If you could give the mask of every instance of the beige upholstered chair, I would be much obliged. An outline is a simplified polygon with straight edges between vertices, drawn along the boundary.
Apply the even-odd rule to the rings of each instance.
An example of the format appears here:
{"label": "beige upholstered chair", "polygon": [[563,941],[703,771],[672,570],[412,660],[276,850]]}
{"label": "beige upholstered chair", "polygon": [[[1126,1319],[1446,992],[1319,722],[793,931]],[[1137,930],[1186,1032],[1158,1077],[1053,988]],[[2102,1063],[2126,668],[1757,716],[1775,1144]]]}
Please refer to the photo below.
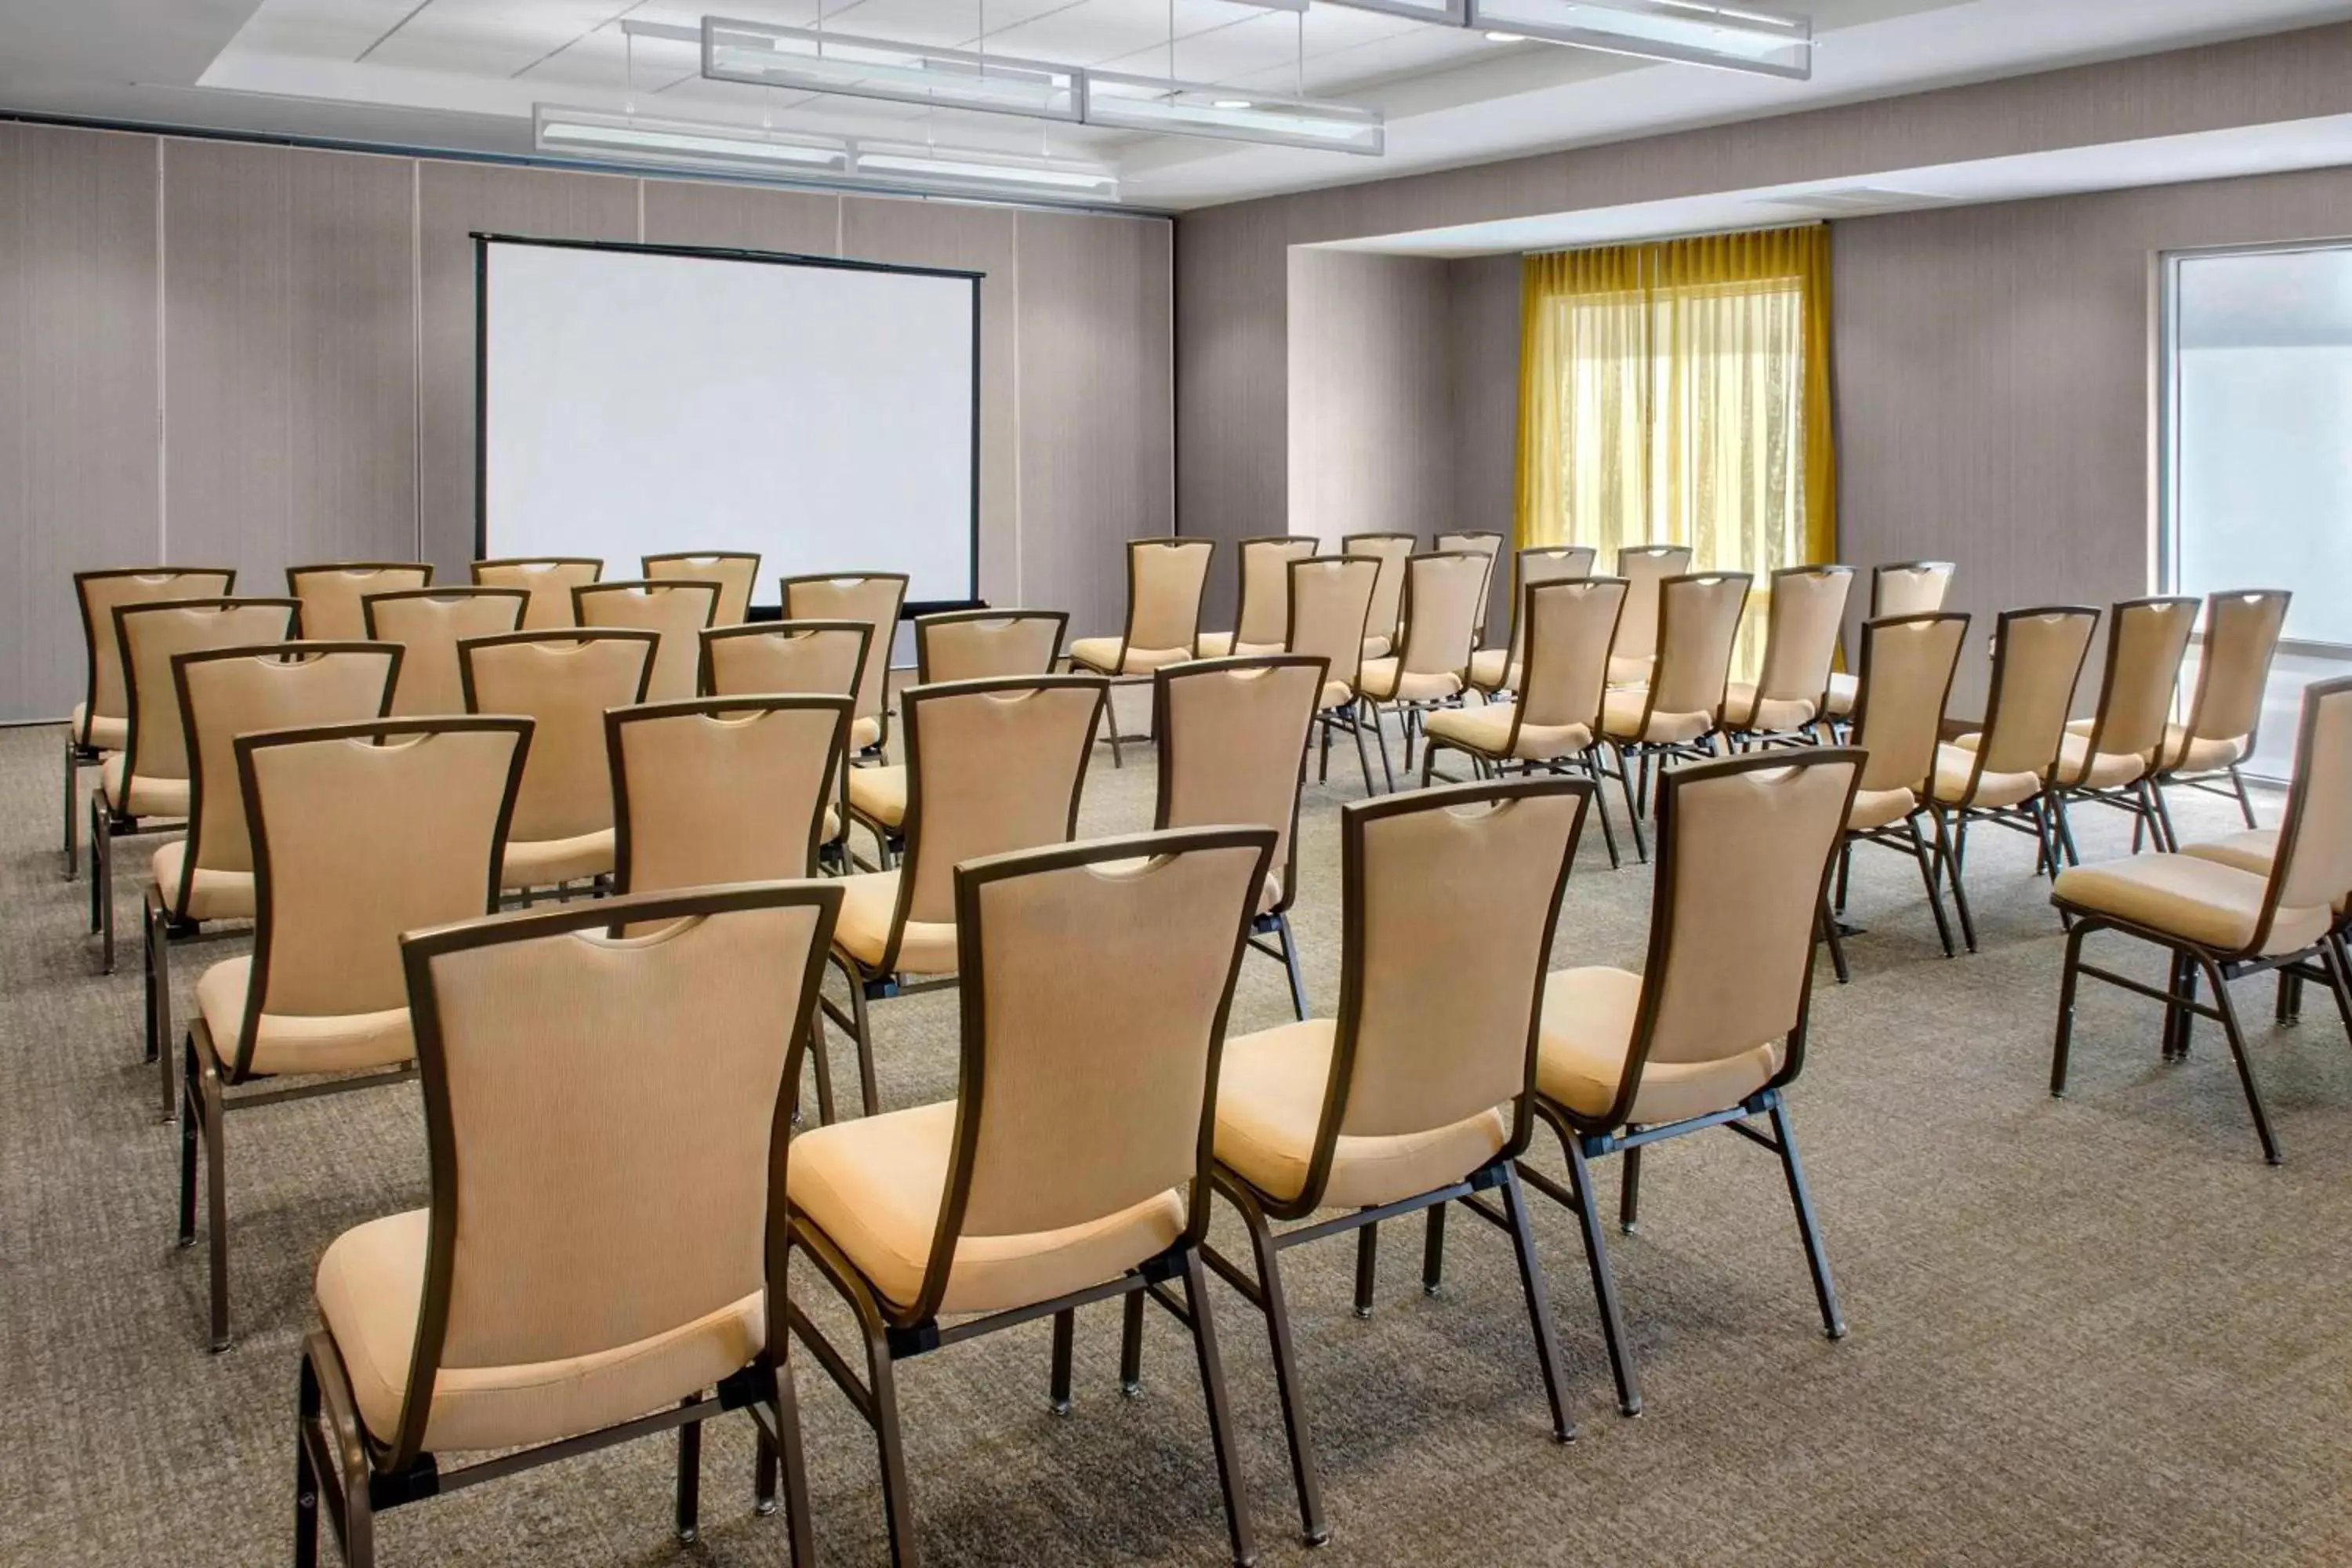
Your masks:
{"label": "beige upholstered chair", "polygon": [[[854,712],[875,626],[862,620],[785,621],[709,629],[702,635],[700,688],[705,696],[788,693],[835,694],[852,697]],[[830,795],[821,857],[831,869],[848,866],[846,773],[850,771],[845,756]],[[853,716],[850,748],[856,749],[860,722]],[[867,732],[879,733],[878,721],[866,724]]]}
{"label": "beige upholstered chair", "polygon": [[1612,657],[1610,681],[1612,686],[1646,684],[1650,680],[1661,637],[1661,591],[1666,579],[1691,574],[1693,554],[1689,547],[1659,543],[1620,549],[1616,574],[1628,583],[1627,599]]}
{"label": "beige upholstered chair", "polygon": [[286,572],[289,594],[301,602],[301,634],[308,639],[348,641],[367,637],[362,599],[379,593],[414,590],[430,586],[434,568],[423,563],[362,563],[352,562],[290,567]]}
{"label": "beige upholstered chair", "polygon": [[[242,735],[233,743],[254,857],[257,911],[254,953],[210,965],[196,985],[197,1014],[186,1037],[181,1111],[180,1246],[194,1245],[198,1142],[207,1184],[212,1349],[226,1348],[229,1328],[224,1115],[230,1110],[406,1079],[415,1054],[399,946],[404,932],[482,913],[497,901],[497,869],[532,728],[524,717],[458,717],[383,721]],[[323,1077],[327,1082],[229,1091],[264,1079]]]}
{"label": "beige upholstered chair", "polygon": [[156,567],[78,572],[73,578],[83,633],[86,679],[83,700],[73,708],[65,740],[62,845],[67,879],[79,875],[78,774],[82,768],[100,765],[107,752],[119,752],[126,742],[129,719],[126,675],[112,614],[116,605],[164,600],[216,598],[232,594],[236,574],[231,569]]}
{"label": "beige upholstered chair", "polygon": [[1937,827],[1938,861],[1949,881],[1968,951],[1979,948],[1964,881],[1968,829],[1972,823],[1990,822],[2036,837],[2039,868],[2055,870],[2060,858],[2043,791],[2058,763],[2073,695],[2099,615],[2088,606],[2058,605],[2006,611],[1998,619],[1985,728],[1938,748],[1927,799]]}
{"label": "beige upholstered chair", "polygon": [[1374,559],[1381,567],[1369,613],[1362,657],[1368,660],[1394,653],[1402,617],[1407,563],[1419,548],[1418,536],[1404,532],[1374,532],[1342,535],[1339,554]]}
{"label": "beige upholstered chair", "polygon": [[[2274,1165],[2283,1158],[2259,1089],[2243,1028],[2228,987],[2232,979],[2294,967],[2312,970],[2331,986],[2347,1033],[2352,1031],[2352,968],[2343,934],[2345,911],[2352,900],[2352,676],[2312,684],[2305,689],[2294,773],[2284,819],[2268,856],[2242,841],[2180,854],[2162,853],[2063,871],[2054,883],[2052,900],[2069,920],[2070,929],[2053,1047],[2053,1096],[2065,1092],[2077,981],[2084,974],[2165,1003],[2164,1058],[2185,1058],[2197,1016],[2221,1023],[2266,1159]],[[2162,988],[2084,963],[2081,949],[2089,936],[2109,929],[2162,948],[2170,955],[2169,983]],[[2198,1001],[2199,976],[2210,984],[2210,1003]]]}
{"label": "beige upholstered chair", "polygon": [[1590,578],[1596,552],[1588,546],[1524,548],[1516,553],[1512,602],[1514,617],[1507,647],[1479,649],[1472,658],[1469,682],[1471,688],[1489,697],[1517,689],[1525,632],[1516,617],[1524,602],[1523,589],[1529,584],[1555,581]]}
{"label": "beige upholstered chair", "polygon": [[[1146,679],[1160,666],[1196,658],[1203,595],[1214,552],[1213,540],[1171,537],[1129,540],[1127,544],[1128,608],[1122,636],[1081,637],[1069,643],[1067,656],[1072,670],[1082,668],[1111,678]],[[1123,749],[1115,710],[1106,709],[1106,736],[1112,748],[1115,767],[1123,767]]]}
{"label": "beige upholstered chair", "polygon": [[646,693],[646,700],[688,700],[697,694],[700,634],[712,624],[723,585],[712,581],[674,579],[664,582],[600,583],[573,589],[575,620],[583,628],[638,629],[655,632],[659,638]]}
{"label": "beige upholstered chair", "polygon": [[614,870],[616,853],[614,808],[604,717],[605,710],[645,702],[658,634],[645,630],[581,628],[576,631],[524,632],[460,642],[459,658],[467,712],[478,714],[523,714],[536,721],[509,834],[503,837],[499,888],[529,897],[532,890],[607,877]]}
{"label": "beige upholstered chair", "polygon": [[1382,759],[1385,785],[1394,788],[1385,737],[1383,713],[1395,711],[1405,745],[1404,764],[1410,776],[1415,737],[1426,714],[1444,703],[1457,701],[1466,688],[1468,664],[1475,646],[1477,620],[1492,561],[1475,552],[1414,554],[1407,564],[1404,616],[1396,654],[1364,659],[1357,681],[1364,716],[1369,719]]}
{"label": "beige upholstered chair", "polygon": [[2235,797],[2250,831],[2259,826],[2240,765],[2253,753],[2271,668],[2292,596],[2284,590],[2217,592],[2209,597],[2196,692],[2186,723],[2168,725],[2156,781],[2158,805],[2164,806],[2163,785],[2172,784]]}
{"label": "beige upholstered chair", "polygon": [[951,983],[957,960],[955,868],[971,858],[1064,843],[1074,837],[1086,767],[1109,689],[1104,677],[1056,674],[918,686],[902,691],[908,791],[902,861],[895,868],[845,877],[846,896],[830,956],[848,984],[852,1009],[845,1014],[828,998],[825,1012],[851,1034],[857,1045],[864,1112],[870,1117],[879,1107],[868,1004],[906,991]]}
{"label": "beige upholstered chair", "polygon": [[[1201,1250],[1210,1215],[1210,1135],[1226,1019],[1244,933],[1275,846],[1270,829],[1227,826],[967,859],[952,872],[950,963],[964,974],[959,1099],[803,1131],[790,1144],[788,1259],[803,1255],[852,1310],[862,1333],[865,1379],[778,1280],[770,1300],[785,1301],[792,1327],[875,1430],[893,1562],[916,1560],[914,1517],[900,1435],[895,1363],[940,1347],[1050,1315],[1054,1321],[1050,1399],[1057,1414],[1069,1411],[1075,1310],[1116,1297],[1126,1310],[1125,1387],[1139,1391],[1138,1340],[1147,1295],[1171,1310],[1193,1336],[1235,1563],[1255,1557]],[[919,688],[908,704],[909,742],[919,736]]]}
{"label": "beige upholstered chair", "polygon": [[[1872,569],[1868,619],[1888,619],[1936,613],[1942,610],[1956,567],[1950,562],[1923,561],[1881,564]],[[1841,671],[1832,673],[1829,685],[1827,712],[1832,720],[1844,721],[1852,715],[1858,690],[1858,676]]]}
{"label": "beige upholstered chair", "polygon": [[742,625],[748,618],[751,596],[755,587],[761,558],[758,552],[675,552],[644,556],[642,562],[644,575],[647,581],[694,580],[718,583],[720,591],[711,625],[717,626]]}
{"label": "beige upholstered chair", "polygon": [[[1782,1098],[1803,1067],[1819,910],[1864,759],[1853,748],[1757,752],[1675,770],[1659,780],[1659,854],[1644,972],[1588,966],[1552,973],[1543,1000],[1536,1110],[1558,1134],[1569,1171],[1565,1185],[1523,1163],[1527,1183],[1574,1210],[1580,1222],[1622,1412],[1637,1413],[1641,1397],[1603,1238],[1591,1161],[1622,1152],[1620,1225],[1630,1232],[1637,1221],[1641,1150],[1659,1142],[1723,1125],[1779,1154],[1828,1337],[1846,1333]],[[1769,1119],[1769,1135],[1748,1124],[1757,1116]]]}
{"label": "beige upholstered chair", "polygon": [[1197,656],[1203,658],[1270,654],[1282,651],[1287,640],[1288,567],[1291,562],[1313,558],[1320,543],[1313,535],[1274,535],[1241,540],[1238,549],[1238,601],[1234,632],[1202,632],[1197,641]]}
{"label": "beige upholstered chair", "polygon": [[1477,644],[1483,644],[1489,616],[1495,566],[1503,548],[1505,534],[1493,531],[1439,532],[1433,539],[1433,549],[1439,552],[1466,552],[1483,555],[1487,562],[1486,583],[1481,594],[1475,637]]}
{"label": "beige upholstered chair", "polygon": [[[1204,1247],[1206,1261],[1266,1316],[1307,1543],[1328,1538],[1278,1258],[1286,1248],[1353,1229],[1358,1239],[1355,1312],[1371,1312],[1378,1222],[1428,1211],[1423,1287],[1433,1295],[1441,1281],[1444,1213],[1457,1200],[1507,1231],[1515,1247],[1556,1438],[1571,1439],[1547,1293],[1514,1163],[1531,1138],[1538,1017],[1559,910],[1592,783],[1550,777],[1465,784],[1341,807],[1344,939],[1339,1017],[1290,1024],[1229,1040],[1217,1088],[1214,1185],[1242,1217],[1255,1253],[1252,1271]],[[1276,1230],[1325,1208],[1356,1211],[1328,1222]]]}
{"label": "beige upholstered chair", "polygon": [[[1422,782],[1424,788],[1436,780],[1435,754],[1442,748],[1462,752],[1482,774],[1509,770],[1560,772],[1573,763],[1598,784],[1601,776],[1599,731],[1608,653],[1627,590],[1622,579],[1580,577],[1528,582],[1523,585],[1514,627],[1533,649],[1511,702],[1439,710],[1429,717]],[[1603,795],[1594,799],[1613,868],[1621,863]]]}
{"label": "beige upholstered chair", "polygon": [[368,640],[398,644],[405,650],[390,713],[399,716],[460,713],[466,710],[457,649],[460,640],[518,632],[530,597],[525,590],[470,586],[420,589],[367,595],[361,604]]}
{"label": "beige upholstered chair", "polygon": [[128,718],[121,749],[106,755],[89,810],[92,858],[90,931],[101,936],[101,967],[110,973],[115,964],[116,933],[112,879],[112,841],[120,837],[176,826],[190,815],[192,762],[173,673],[173,660],[181,654],[215,647],[248,647],[284,641],[299,634],[299,606],[292,598],[226,598],[120,603],[112,610],[114,640],[121,650]]}
{"label": "beige upholstered chair", "polygon": [[[607,710],[604,716],[615,824],[615,891],[635,894],[737,882],[803,879],[815,874],[821,846],[830,835],[833,800],[845,757],[852,698],[845,692],[706,699]],[[835,1115],[830,1070],[820,1034],[814,1059],[821,1117],[829,1121]]]}
{"label": "beige upholstered chair", "polygon": [[2182,660],[2201,605],[2192,597],[2151,597],[2122,602],[2114,605],[2098,706],[2091,719],[2070,722],[2047,793],[2060,846],[2069,863],[2079,864],[2068,808],[2073,804],[2090,801],[2126,811],[2135,817],[2134,849],[2151,832],[2159,850],[2177,848],[2153,778],[2159,766]]}
{"label": "beige upholstered chair", "polygon": [[1188,662],[1155,672],[1154,734],[1159,737],[1156,831],[1239,823],[1276,829],[1276,859],[1251,921],[1250,947],[1284,963],[1297,1016],[1304,1020],[1307,1010],[1303,977],[1287,915],[1298,888],[1297,824],[1307,747],[1321,693],[1328,683],[1328,664],[1320,658],[1277,654]]}
{"label": "beige upholstered chair", "polygon": [[[677,1429],[677,1536],[697,1538],[701,1422],[748,1408],[757,1426],[756,1509],[772,1512],[782,1458],[792,1563],[810,1563],[809,1511],[782,1300],[787,1123],[814,990],[840,893],[823,883],[767,884],[640,897],[468,921],[410,934],[400,945],[425,1110],[431,1205],[356,1226],[328,1247],[315,1275],[321,1327],[305,1339],[298,1402],[295,1563],[314,1568],[322,1506],[352,1568],[373,1564],[377,1512],[588,1450]],[[509,1450],[477,1464],[450,1463],[459,1453]]]}
{"label": "beige upholstered chair", "polygon": [[[1648,852],[1640,821],[1649,795],[1654,761],[1661,773],[1669,759],[1707,756],[1721,725],[1728,668],[1751,579],[1745,573],[1680,575],[1654,584],[1655,653],[1645,656],[1642,668],[1654,678],[1633,686],[1612,685],[1603,697],[1601,733],[1612,748],[1638,853],[1646,861]],[[1639,586],[1630,582],[1613,647],[1622,647]],[[1609,663],[1613,676],[1633,667],[1613,651]]]}
{"label": "beige upholstered chair", "polygon": [[476,585],[522,589],[530,595],[520,629],[532,631],[569,627],[577,625],[572,589],[600,581],[604,563],[600,559],[584,557],[544,557],[483,560],[471,563],[472,581]]}
{"label": "beige upholstered chair", "polygon": [[849,745],[854,754],[879,758],[887,745],[888,709],[887,682],[893,642],[904,605],[908,577],[902,574],[864,574],[786,577],[781,583],[782,613],[787,622],[854,621],[865,624],[870,631],[856,688],[856,705]]}
{"label": "beige upholstered chair", "polygon": [[1728,683],[1722,725],[1738,743],[1790,736],[1802,730],[1810,740],[1812,728],[1826,711],[1826,695],[1852,579],[1852,568],[1841,565],[1805,565],[1775,570],[1770,578],[1765,655],[1758,681]]}
{"label": "beige upholstered chair", "polygon": [[163,1121],[173,1111],[173,1024],[170,948],[205,936],[207,923],[250,921],[257,915],[254,863],[233,744],[244,733],[361,721],[385,716],[404,656],[400,647],[378,642],[302,642],[198,650],[173,658],[172,670],[183,732],[187,737],[190,794],[187,836],[164,844],[152,857],[144,902],[146,1055],[158,1064]]}
{"label": "beige upholstered chair", "polygon": [[1841,845],[1835,891],[1823,922],[1839,983],[1850,978],[1843,943],[1853,852],[1857,844],[1871,842],[1910,856],[1918,867],[1946,957],[1954,956],[1954,943],[1941,898],[1939,868],[1922,826],[1928,817],[1929,782],[1935,775],[1942,720],[1969,621],[1965,614],[1932,612],[1866,621],[1861,629],[1860,700],[1855,714],[1853,744],[1867,754]]}
{"label": "beige upholstered chair", "polygon": [[1362,724],[1358,715],[1360,673],[1366,640],[1364,630],[1381,566],[1376,559],[1352,556],[1318,557],[1293,562],[1290,566],[1289,654],[1325,660],[1328,674],[1314,722],[1321,739],[1318,781],[1328,782],[1331,737],[1335,727],[1354,736],[1366,795],[1373,793]]}

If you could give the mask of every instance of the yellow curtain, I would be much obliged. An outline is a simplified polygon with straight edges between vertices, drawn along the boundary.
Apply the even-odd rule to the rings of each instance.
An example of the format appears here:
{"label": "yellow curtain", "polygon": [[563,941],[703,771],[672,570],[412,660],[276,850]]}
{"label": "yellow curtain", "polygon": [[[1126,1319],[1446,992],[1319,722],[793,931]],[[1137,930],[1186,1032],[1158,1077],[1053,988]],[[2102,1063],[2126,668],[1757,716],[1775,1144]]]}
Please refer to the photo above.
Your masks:
{"label": "yellow curtain", "polygon": [[1760,658],[1769,574],[1777,567],[1835,560],[1835,477],[1829,357],[1830,266],[1828,227],[1819,225],[1527,257],[1524,269],[1517,536],[1520,546],[1579,543],[1597,549],[1596,570],[1611,571],[1619,548],[1656,542],[1689,544],[1696,569],[1747,571],[1757,580],[1735,667],[1751,676]]}

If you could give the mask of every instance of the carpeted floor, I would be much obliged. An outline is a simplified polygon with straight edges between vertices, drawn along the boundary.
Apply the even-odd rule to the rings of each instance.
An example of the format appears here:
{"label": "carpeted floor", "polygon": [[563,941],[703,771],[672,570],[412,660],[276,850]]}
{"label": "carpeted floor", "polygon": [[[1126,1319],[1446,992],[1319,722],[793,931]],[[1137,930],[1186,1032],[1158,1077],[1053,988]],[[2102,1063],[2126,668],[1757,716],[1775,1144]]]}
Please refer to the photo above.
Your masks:
{"label": "carpeted floor", "polygon": [[[1335,1538],[1318,1560],[1335,1563],[2307,1563],[2351,1562],[2352,1049],[2323,996],[2299,1026],[2269,1033],[2266,987],[2245,996],[2288,1164],[2264,1167],[2226,1057],[2209,1025],[2185,1066],[2160,1066],[2154,1008],[2109,989],[2085,990],[2069,1100],[2043,1092],[2061,938],[2025,840],[1987,831],[1972,861],[1984,952],[1943,961],[1909,864],[1873,852],[1857,868],[1853,985],[1821,985],[1809,1066],[1790,1099],[1853,1335],[1822,1339],[1775,1162],[1730,1135],[1684,1140],[1650,1158],[1640,1234],[1613,1243],[1649,1412],[1616,1415],[1573,1219],[1538,1200],[1537,1218],[1581,1438],[1553,1446],[1508,1247],[1485,1226],[1454,1226],[1447,1290],[1422,1298],[1416,1230],[1390,1237],[1379,1311],[1365,1322],[1348,1311],[1353,1250],[1344,1240],[1289,1255],[1295,1317]],[[57,730],[0,732],[0,1563],[278,1563],[289,1552],[296,1356],[317,1255],[344,1227],[426,1201],[422,1119],[413,1087],[244,1112],[229,1122],[236,1346],[205,1352],[202,1253],[173,1250],[175,1146],[139,1057],[136,947],[112,977],[97,976],[79,885],[58,877]],[[901,1373],[920,1549],[935,1563],[1216,1563],[1225,1549],[1203,1414],[1183,1337],[1155,1313],[1142,1399],[1117,1394],[1115,1309],[1081,1315],[1075,1415],[1048,1416],[1044,1323],[919,1360]],[[387,1564],[782,1563],[782,1521],[751,1516],[748,1426],[735,1418],[706,1441],[703,1541],[679,1549],[667,1533],[672,1447],[658,1439],[398,1511],[379,1526]],[[808,1361],[800,1365],[819,1551],[834,1563],[886,1561],[873,1447],[848,1405]],[[1301,1561],[1265,1333],[1244,1300],[1220,1285],[1215,1299],[1265,1562]],[[1568,891],[1554,963],[1638,963],[1651,882],[1640,868],[1612,874],[1593,835]],[[952,1092],[954,999],[934,994],[877,1008],[887,1102],[900,1107]],[[1297,924],[1318,1005],[1336,1003],[1337,801],[1354,788],[1308,789]],[[1148,826],[1153,775],[1148,748],[1114,773],[1101,753],[1085,801],[1089,832]],[[1236,1030],[1288,1016],[1277,967],[1250,959],[1235,1003]],[[115,892],[129,932],[149,843],[124,843]],[[2084,813],[2086,858],[2124,853],[2122,819]],[[182,1007],[203,963],[243,950],[236,940],[179,954]],[[2189,834],[2231,826],[2226,806],[2184,804]]]}

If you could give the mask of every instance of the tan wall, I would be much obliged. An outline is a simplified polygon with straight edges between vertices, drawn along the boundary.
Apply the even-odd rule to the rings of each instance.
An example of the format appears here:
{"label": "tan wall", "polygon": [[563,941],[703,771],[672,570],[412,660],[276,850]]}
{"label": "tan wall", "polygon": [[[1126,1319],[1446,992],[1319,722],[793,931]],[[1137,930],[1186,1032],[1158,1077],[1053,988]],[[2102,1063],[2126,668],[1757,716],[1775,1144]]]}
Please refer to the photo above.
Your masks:
{"label": "tan wall", "polygon": [[1166,221],[824,194],[18,124],[0,124],[0,369],[11,411],[0,427],[0,721],[60,717],[81,694],[82,650],[68,575],[86,567],[169,562],[236,565],[248,591],[281,593],[286,565],[341,558],[428,559],[449,579],[471,558],[475,526],[473,231],[748,247],[982,270],[982,593],[991,600],[1069,609],[1073,636],[1117,631],[1124,610],[1118,541],[1172,531],[1172,239]]}

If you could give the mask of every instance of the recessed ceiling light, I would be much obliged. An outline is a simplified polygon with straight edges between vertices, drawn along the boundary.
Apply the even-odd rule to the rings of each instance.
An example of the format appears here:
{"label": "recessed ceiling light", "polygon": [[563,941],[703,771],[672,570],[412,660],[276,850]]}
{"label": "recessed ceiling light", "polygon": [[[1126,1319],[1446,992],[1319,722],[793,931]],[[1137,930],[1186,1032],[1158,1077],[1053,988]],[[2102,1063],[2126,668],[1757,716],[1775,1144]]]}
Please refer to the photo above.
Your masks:
{"label": "recessed ceiling light", "polygon": [[1213,107],[1219,110],[1244,110],[1253,107],[1251,100],[1244,99],[1221,99],[1214,100]]}
{"label": "recessed ceiling light", "polygon": [[1515,43],[1526,41],[1525,35],[1501,31],[1487,31],[1484,36],[1486,41],[1500,44]]}

